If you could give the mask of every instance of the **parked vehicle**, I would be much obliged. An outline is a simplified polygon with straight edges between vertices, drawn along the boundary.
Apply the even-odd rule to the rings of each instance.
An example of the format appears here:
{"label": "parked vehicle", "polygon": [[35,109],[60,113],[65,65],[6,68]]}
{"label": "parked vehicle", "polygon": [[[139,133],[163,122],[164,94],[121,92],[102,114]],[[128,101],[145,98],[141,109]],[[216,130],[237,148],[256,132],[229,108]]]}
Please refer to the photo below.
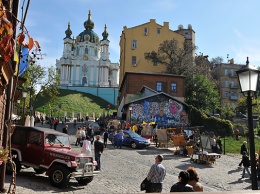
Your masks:
{"label": "parked vehicle", "polygon": [[[16,126],[13,133],[11,137],[11,153],[13,160],[16,165],[16,172],[19,173],[22,168],[22,166],[26,168],[30,167],[34,168],[35,172],[39,174],[46,172],[46,174],[49,178],[50,184],[53,186],[61,188],[67,186],[70,178],[75,178],[79,184],[86,185],[92,181],[94,175],[98,173],[98,171],[94,171],[94,167],[98,164],[93,159],[93,157],[85,154],[79,153],[72,151],[71,146],[68,135],[54,130],[52,129],[36,127]],[[12,167],[11,162],[8,162],[6,166],[6,174],[12,174],[13,170]]]}
{"label": "parked vehicle", "polygon": [[[123,131],[124,135],[123,145],[128,146],[129,146],[134,149],[137,148],[144,148],[150,146],[150,140],[142,137],[136,133],[131,131],[125,130]],[[113,132],[109,134],[109,139],[113,144],[114,142],[114,138],[116,138],[117,138],[117,135],[114,137],[114,133]]]}

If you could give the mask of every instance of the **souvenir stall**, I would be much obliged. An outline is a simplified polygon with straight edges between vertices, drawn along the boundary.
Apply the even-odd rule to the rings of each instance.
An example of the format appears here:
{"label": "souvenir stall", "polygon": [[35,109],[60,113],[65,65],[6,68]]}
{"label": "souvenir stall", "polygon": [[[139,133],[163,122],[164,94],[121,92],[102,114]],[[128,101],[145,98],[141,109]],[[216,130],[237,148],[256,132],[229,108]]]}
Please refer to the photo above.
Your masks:
{"label": "souvenir stall", "polygon": [[221,157],[221,154],[214,153],[210,153],[211,148],[210,141],[210,136],[206,135],[202,135],[196,134],[193,139],[193,145],[190,146],[190,151],[189,153],[190,157],[190,161],[193,162],[200,164],[204,164],[211,165],[215,163],[217,159]]}

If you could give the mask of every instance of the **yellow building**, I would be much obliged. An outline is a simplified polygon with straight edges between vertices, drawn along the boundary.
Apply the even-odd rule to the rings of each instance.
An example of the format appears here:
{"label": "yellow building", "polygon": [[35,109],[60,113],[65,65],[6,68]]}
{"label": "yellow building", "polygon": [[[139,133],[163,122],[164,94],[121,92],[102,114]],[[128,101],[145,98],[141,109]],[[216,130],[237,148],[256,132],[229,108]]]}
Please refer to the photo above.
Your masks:
{"label": "yellow building", "polygon": [[178,25],[178,30],[174,31],[169,28],[169,22],[164,22],[163,26],[156,23],[156,19],[150,19],[150,22],[146,23],[130,28],[124,27],[122,33],[120,37],[120,67],[119,84],[121,84],[124,76],[125,72],[161,72],[165,70],[165,66],[145,60],[145,54],[153,51],[157,52],[160,44],[167,40],[176,39],[180,45],[186,40],[191,40],[195,46],[195,33],[193,30],[191,25],[188,25],[188,29],[183,29],[182,25]]}
{"label": "yellow building", "polygon": [[234,59],[230,59],[228,63],[215,64],[214,66],[214,70],[215,78],[216,79],[218,83],[218,87],[220,95],[220,100],[221,106],[225,106],[223,105],[228,104],[235,106],[237,101],[242,97],[241,91],[239,85],[238,78],[236,72],[238,70],[243,66],[245,65],[241,64],[236,64],[234,63]]}

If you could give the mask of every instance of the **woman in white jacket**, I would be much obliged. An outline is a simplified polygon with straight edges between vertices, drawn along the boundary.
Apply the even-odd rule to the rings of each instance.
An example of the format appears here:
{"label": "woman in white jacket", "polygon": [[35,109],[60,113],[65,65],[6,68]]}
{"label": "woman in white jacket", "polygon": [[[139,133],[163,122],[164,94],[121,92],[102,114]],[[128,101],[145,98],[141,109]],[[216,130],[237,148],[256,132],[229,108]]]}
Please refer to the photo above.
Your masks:
{"label": "woman in white jacket", "polygon": [[91,148],[91,144],[90,137],[86,136],[86,139],[83,140],[83,144],[82,148],[81,153],[84,153],[91,156],[92,154]]}

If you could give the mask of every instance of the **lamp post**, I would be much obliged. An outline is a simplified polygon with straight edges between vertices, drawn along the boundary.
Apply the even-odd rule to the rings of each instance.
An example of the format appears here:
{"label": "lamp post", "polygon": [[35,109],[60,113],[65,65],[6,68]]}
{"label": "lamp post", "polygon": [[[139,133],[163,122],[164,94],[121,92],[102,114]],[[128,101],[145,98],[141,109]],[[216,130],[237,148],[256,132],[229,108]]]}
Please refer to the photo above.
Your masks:
{"label": "lamp post", "polygon": [[254,137],[253,123],[252,110],[252,100],[254,97],[256,93],[257,89],[258,78],[259,70],[254,67],[255,66],[249,65],[249,61],[247,56],[247,58],[246,65],[242,67],[237,71],[236,72],[238,76],[240,87],[242,92],[245,97],[247,97],[248,120],[249,137],[250,149],[251,170],[252,190],[258,190],[257,178],[256,167],[255,148]]}
{"label": "lamp post", "polygon": [[43,115],[44,113],[45,106],[43,104]]}
{"label": "lamp post", "polygon": [[[25,121],[25,100],[27,96],[27,91],[23,91],[22,93],[23,101],[23,109],[22,122],[26,122]],[[23,124],[24,124],[25,123],[23,123]]]}
{"label": "lamp post", "polygon": [[133,120],[131,118],[132,114],[131,116],[133,108],[133,104],[131,104],[129,105],[130,117],[130,124],[132,124],[131,120]]}

